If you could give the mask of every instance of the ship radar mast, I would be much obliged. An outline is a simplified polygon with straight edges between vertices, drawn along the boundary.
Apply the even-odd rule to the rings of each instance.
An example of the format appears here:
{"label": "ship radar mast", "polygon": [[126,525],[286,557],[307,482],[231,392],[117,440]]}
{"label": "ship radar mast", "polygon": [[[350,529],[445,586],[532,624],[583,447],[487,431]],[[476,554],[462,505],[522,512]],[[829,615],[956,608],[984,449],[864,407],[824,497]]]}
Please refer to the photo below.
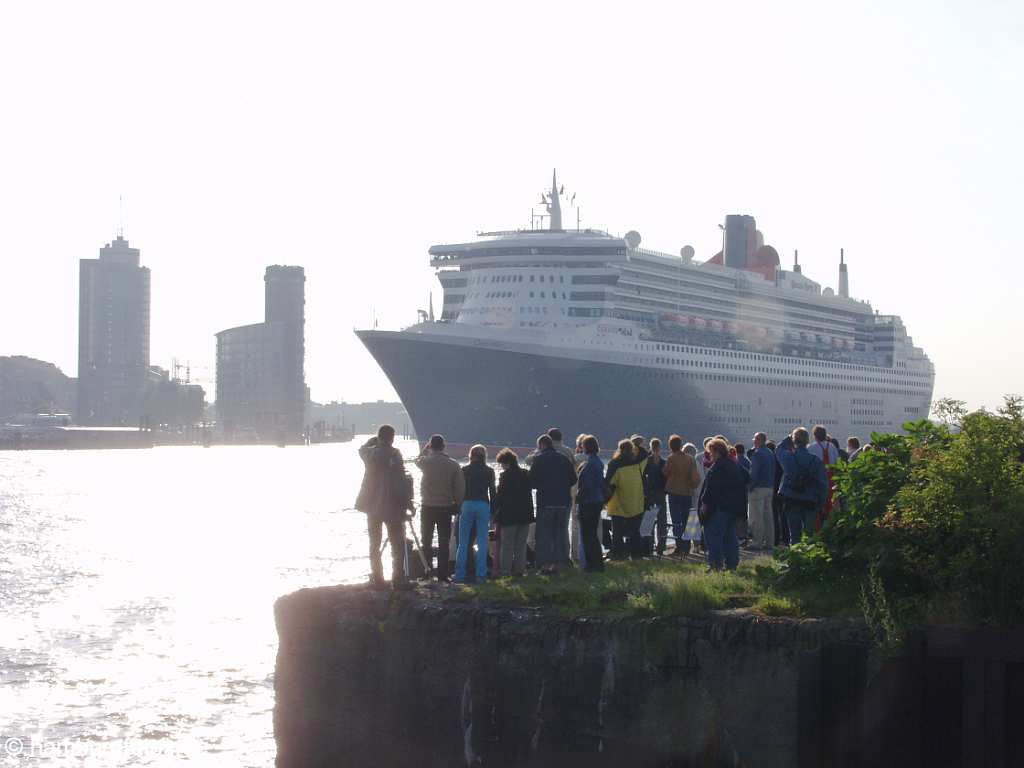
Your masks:
{"label": "ship radar mast", "polygon": [[550,191],[541,193],[539,205],[543,205],[548,213],[536,213],[535,209],[531,209],[531,229],[536,228],[537,222],[543,229],[543,221],[546,216],[549,220],[548,227],[549,231],[562,231],[562,211],[561,198],[565,198],[569,206],[576,209],[577,232],[580,228],[580,208],[575,204],[576,193],[568,194],[563,183],[560,187],[557,180],[557,172],[553,168],[552,177],[552,183]]}
{"label": "ship radar mast", "polygon": [[560,191],[557,185],[556,170],[553,168],[552,179],[552,187],[547,199],[546,204],[547,210],[550,216],[550,230],[562,230],[560,199]]}

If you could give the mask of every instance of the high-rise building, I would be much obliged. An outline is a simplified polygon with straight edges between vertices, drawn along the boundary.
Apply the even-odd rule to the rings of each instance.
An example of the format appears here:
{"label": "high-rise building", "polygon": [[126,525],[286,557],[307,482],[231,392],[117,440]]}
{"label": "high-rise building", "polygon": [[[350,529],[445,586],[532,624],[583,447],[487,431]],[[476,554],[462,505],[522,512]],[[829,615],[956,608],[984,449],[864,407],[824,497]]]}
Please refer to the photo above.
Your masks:
{"label": "high-rise building", "polygon": [[140,251],[120,235],[100,250],[99,259],[80,259],[80,286],[77,421],[85,425],[138,425],[141,416],[149,361],[150,325],[150,269],[140,265]]}
{"label": "high-rise building", "polygon": [[304,268],[297,266],[272,265],[265,269],[265,321],[267,325],[280,325],[283,348],[279,406],[280,411],[284,413],[288,430],[301,432],[304,424],[307,399],[304,372]]}
{"label": "high-rise building", "polygon": [[229,439],[244,437],[266,440],[297,440],[304,432],[307,395],[304,374],[304,271],[302,267],[274,265],[267,267],[265,275],[265,322],[232,328],[217,333],[216,407],[222,430]]}

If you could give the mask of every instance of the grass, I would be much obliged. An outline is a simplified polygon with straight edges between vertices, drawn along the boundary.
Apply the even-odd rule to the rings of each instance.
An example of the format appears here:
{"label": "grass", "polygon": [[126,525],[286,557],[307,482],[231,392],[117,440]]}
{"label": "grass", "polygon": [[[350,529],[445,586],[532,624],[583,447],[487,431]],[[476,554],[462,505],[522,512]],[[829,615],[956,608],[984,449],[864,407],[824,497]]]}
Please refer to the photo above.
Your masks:
{"label": "grass", "polygon": [[825,589],[781,594],[773,586],[774,563],[769,557],[743,561],[736,572],[706,572],[705,565],[667,560],[651,560],[634,563],[607,562],[604,574],[586,574],[574,569],[556,577],[536,574],[519,579],[508,578],[489,581],[483,584],[462,586],[456,599],[553,609],[566,616],[655,616],[698,617],[711,611],[733,608],[746,608],[765,616],[856,615],[857,602],[832,595]]}

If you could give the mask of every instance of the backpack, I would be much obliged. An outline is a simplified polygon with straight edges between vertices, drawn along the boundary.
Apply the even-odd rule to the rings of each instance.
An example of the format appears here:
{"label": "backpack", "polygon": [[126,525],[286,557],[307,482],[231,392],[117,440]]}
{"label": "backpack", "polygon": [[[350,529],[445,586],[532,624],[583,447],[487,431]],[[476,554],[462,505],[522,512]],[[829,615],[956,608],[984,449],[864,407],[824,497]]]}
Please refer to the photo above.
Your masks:
{"label": "backpack", "polygon": [[799,461],[795,457],[794,460],[797,466],[797,471],[790,481],[790,489],[795,493],[802,494],[808,491],[814,482],[814,478],[811,470],[813,466],[813,456],[812,460],[808,462],[806,466],[801,466]]}

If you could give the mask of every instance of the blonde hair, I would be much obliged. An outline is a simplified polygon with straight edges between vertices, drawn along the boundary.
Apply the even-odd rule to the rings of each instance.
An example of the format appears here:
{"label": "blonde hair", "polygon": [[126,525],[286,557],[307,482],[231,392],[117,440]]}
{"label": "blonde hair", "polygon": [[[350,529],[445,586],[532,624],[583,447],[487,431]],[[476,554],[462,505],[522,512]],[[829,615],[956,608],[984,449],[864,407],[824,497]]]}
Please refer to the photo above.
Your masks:
{"label": "blonde hair", "polygon": [[469,458],[471,462],[477,460],[486,462],[487,456],[487,450],[485,446],[481,444],[477,444],[472,446],[469,452]]}
{"label": "blonde hair", "polygon": [[634,453],[634,446],[631,440],[627,439],[623,439],[618,443],[617,450],[613,456],[614,459],[628,459],[632,457]]}
{"label": "blonde hair", "polygon": [[729,458],[729,446],[726,440],[716,437],[708,444],[707,449],[710,453],[715,453],[724,458]]}

